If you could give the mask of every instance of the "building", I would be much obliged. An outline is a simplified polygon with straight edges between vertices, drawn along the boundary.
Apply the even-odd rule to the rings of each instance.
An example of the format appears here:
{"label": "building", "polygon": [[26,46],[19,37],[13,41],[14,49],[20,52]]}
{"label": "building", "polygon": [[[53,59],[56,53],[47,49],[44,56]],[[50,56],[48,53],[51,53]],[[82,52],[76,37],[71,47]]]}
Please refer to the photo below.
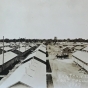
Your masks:
{"label": "building", "polygon": [[57,40],[57,37],[54,37],[54,40]]}
{"label": "building", "polygon": [[[8,46],[9,47],[4,47],[4,50],[7,52],[13,50],[13,48],[11,48]],[[3,46],[1,49],[3,50]]]}
{"label": "building", "polygon": [[0,72],[1,72],[10,66],[17,61],[18,61],[17,54],[14,53],[10,51],[5,53],[4,54],[4,60],[3,58],[3,54],[0,55]]}
{"label": "building", "polygon": [[87,71],[88,73],[88,53],[86,52],[80,51],[78,51],[72,54],[73,58],[72,56],[74,62],[78,64],[80,67],[81,65],[81,69],[83,69]]}
{"label": "building", "polygon": [[75,46],[74,49],[77,50],[81,50],[85,48],[84,46]]}
{"label": "building", "polygon": [[[3,52],[3,49],[0,48],[0,54],[4,53]],[[5,53],[6,53],[5,49],[4,52]]]}
{"label": "building", "polygon": [[81,50],[87,52],[88,52],[88,46],[83,49]]}
{"label": "building", "polygon": [[28,55],[28,57],[24,60],[22,62],[18,68],[8,77],[6,77],[8,78],[4,80],[1,85],[0,88],[46,88],[46,53],[45,55],[44,51],[45,53],[44,48],[46,49],[45,46],[42,45],[38,47],[32,54]]}
{"label": "building", "polygon": [[71,54],[71,49],[68,47],[63,48],[63,52],[62,50],[63,55],[69,55],[70,52]]}

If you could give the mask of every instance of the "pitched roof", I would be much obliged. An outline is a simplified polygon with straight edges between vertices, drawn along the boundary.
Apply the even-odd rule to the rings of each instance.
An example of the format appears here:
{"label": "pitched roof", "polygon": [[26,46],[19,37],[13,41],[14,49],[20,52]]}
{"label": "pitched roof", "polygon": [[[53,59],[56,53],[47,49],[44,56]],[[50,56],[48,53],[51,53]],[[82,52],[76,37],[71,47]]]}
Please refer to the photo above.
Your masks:
{"label": "pitched roof", "polygon": [[[17,56],[18,55],[10,51],[5,53],[4,54],[4,63],[5,63]],[[0,54],[0,65],[4,64],[3,63],[3,54]]]}
{"label": "pitched roof", "polygon": [[83,49],[83,50],[88,51],[88,46]]}
{"label": "pitched roof", "polygon": [[35,87],[40,88],[45,88],[46,86],[46,66],[38,61],[34,59],[32,59],[32,60],[23,64],[19,67],[17,69],[14,73],[12,73],[10,77],[5,80],[1,85],[0,88],[9,88],[9,87],[14,85],[15,84],[20,82],[30,87],[31,86],[33,88],[37,88]]}
{"label": "pitched roof", "polygon": [[85,48],[82,46],[77,46],[74,48],[79,50]]}
{"label": "pitched roof", "polygon": [[[8,47],[4,47],[4,49],[6,51],[13,49],[13,48]],[[1,48],[2,50],[3,48],[3,47]]]}
{"label": "pitched roof", "polygon": [[74,56],[80,60],[87,64],[88,62],[88,53],[86,52],[80,51],[76,51],[78,52],[73,53],[73,57]]}
{"label": "pitched roof", "polygon": [[[28,55],[28,56],[23,62],[30,60],[30,58],[34,57],[35,55],[35,58],[39,59],[45,62],[46,62],[46,54],[41,52],[40,49],[43,51],[44,50],[40,47],[44,47],[43,46],[39,46],[32,54]],[[46,51],[47,50],[44,51],[45,53]]]}
{"label": "pitched roof", "polygon": [[24,47],[20,47],[20,50],[18,47],[17,51],[18,50],[22,52],[24,52],[29,49],[31,48],[29,47],[30,48],[26,47],[28,48]]}

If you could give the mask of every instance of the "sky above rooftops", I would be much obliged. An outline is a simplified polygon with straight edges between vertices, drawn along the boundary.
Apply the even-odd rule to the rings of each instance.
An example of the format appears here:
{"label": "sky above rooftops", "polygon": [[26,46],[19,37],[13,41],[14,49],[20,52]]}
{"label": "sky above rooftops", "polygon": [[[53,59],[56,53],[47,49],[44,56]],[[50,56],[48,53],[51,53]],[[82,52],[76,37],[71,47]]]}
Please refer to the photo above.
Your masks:
{"label": "sky above rooftops", "polygon": [[27,37],[25,38],[45,39],[54,38],[54,36],[57,36],[58,39],[71,38],[71,39],[78,38],[82,38],[87,39],[88,37],[88,0],[0,0],[0,39],[2,39],[4,35],[6,39],[7,38],[23,38]]}

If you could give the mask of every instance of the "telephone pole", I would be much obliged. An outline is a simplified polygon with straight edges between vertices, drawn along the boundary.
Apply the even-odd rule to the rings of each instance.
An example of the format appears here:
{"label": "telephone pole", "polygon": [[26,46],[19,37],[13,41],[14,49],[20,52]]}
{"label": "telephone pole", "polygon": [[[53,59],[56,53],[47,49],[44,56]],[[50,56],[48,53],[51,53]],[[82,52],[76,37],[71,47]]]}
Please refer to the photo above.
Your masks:
{"label": "telephone pole", "polygon": [[4,69],[4,35],[3,37],[3,71]]}

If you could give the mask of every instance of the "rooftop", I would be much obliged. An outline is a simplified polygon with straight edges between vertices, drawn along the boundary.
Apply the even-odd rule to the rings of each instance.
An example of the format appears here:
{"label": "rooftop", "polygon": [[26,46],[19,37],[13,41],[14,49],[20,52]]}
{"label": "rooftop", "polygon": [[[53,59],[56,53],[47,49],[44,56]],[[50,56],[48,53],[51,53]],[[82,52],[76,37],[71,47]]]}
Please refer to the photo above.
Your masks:
{"label": "rooftop", "polygon": [[88,46],[83,49],[83,50],[88,51]]}
{"label": "rooftop", "polygon": [[[12,52],[7,52],[5,53],[4,54],[4,63],[5,63],[17,56],[18,55]],[[3,63],[3,54],[0,54],[0,65],[4,64]]]}
{"label": "rooftop", "polygon": [[[1,85],[0,88],[11,88],[11,86],[15,86],[13,85],[19,83],[19,82],[24,84],[30,87],[34,88],[38,87],[36,88],[46,88],[46,65],[45,65],[38,61],[34,59],[32,59],[32,60],[27,62],[23,64],[19,67],[18,67],[16,71],[15,69],[15,72],[11,74],[11,76],[4,81]],[[20,86],[16,87],[16,88],[20,88],[18,87]],[[14,79],[13,81],[11,80]]]}
{"label": "rooftop", "polygon": [[[4,47],[4,49],[6,51],[13,49],[9,47]],[[1,48],[2,50],[3,48],[3,47]]]}
{"label": "rooftop", "polygon": [[76,51],[78,52],[73,53],[73,57],[74,56],[86,63],[88,63],[88,60],[87,56],[88,58],[88,53],[86,52],[80,51]]}

